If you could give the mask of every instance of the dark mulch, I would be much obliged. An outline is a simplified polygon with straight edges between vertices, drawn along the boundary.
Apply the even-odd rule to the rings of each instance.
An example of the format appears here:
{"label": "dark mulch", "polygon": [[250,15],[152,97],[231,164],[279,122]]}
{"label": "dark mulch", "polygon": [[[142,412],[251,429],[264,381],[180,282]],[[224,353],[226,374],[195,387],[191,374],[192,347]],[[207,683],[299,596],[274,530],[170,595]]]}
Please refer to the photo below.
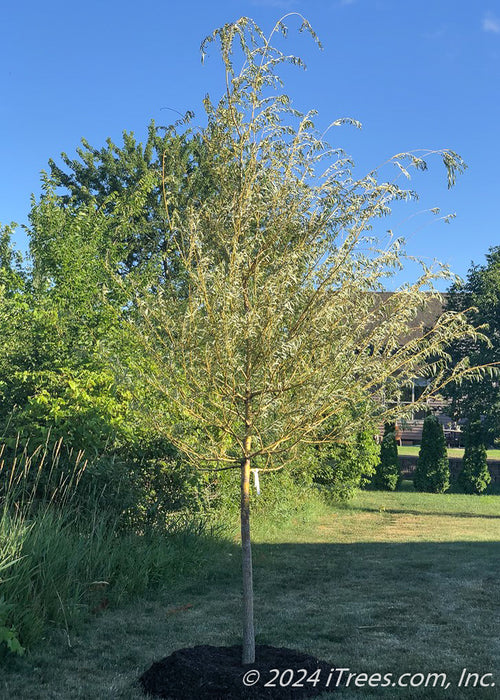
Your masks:
{"label": "dark mulch", "polygon": [[[262,645],[256,646],[256,662],[245,666],[241,664],[241,646],[219,647],[205,645],[177,650],[167,657],[153,664],[139,679],[144,691],[154,696],[174,700],[192,700],[261,699],[285,700],[315,696],[334,690],[338,674],[333,671],[332,665],[313,656],[289,649]],[[260,672],[260,679],[254,685],[248,686],[243,683],[244,676],[250,669]],[[265,683],[274,681],[274,687],[265,687]]]}

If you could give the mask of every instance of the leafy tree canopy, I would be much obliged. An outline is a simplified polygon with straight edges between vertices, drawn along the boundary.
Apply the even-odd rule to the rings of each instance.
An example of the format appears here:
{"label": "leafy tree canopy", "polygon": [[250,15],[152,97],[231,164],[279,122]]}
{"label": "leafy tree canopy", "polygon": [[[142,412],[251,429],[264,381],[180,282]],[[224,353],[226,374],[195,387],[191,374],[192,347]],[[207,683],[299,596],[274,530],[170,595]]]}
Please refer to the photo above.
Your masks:
{"label": "leafy tree canopy", "polygon": [[[152,390],[169,398],[168,416],[159,409],[152,417],[158,429],[189,455],[194,464],[208,468],[240,469],[244,604],[243,662],[254,661],[249,503],[250,469],[259,468],[263,478],[293,462],[304,445],[336,442],[361,430],[368,420],[392,420],[411,408],[391,400],[397,389],[421,375],[430,378],[420,402],[463,373],[479,375],[463,362],[450,369],[446,350],[453,339],[479,335],[460,312],[445,312],[425,335],[419,327],[418,314],[437,293],[429,292],[435,280],[448,276],[447,269],[423,267],[419,281],[405,285],[384,302],[377,294],[387,278],[404,264],[403,240],[391,240],[387,246],[370,240],[372,221],[389,213],[392,201],[410,199],[414,194],[376,172],[356,179],[350,159],[341,150],[332,148],[314,128],[315,113],[300,114],[282,92],[278,69],[285,63],[301,64],[301,60],[284,54],[271,43],[274,34],[288,31],[280,20],[269,39],[251,19],[242,18],[215,31],[202,45],[218,42],[226,74],[226,89],[218,102],[205,98],[207,125],[200,132],[204,171],[215,186],[204,198],[179,208],[176,189],[166,186],[164,202],[171,249],[185,284],[181,287],[170,278],[152,291],[135,295],[139,319],[132,326],[148,360],[148,375]],[[427,153],[400,154],[391,161],[399,173],[426,168]],[[450,186],[463,166],[461,158],[449,150],[439,153],[445,163]],[[305,19],[300,28],[316,37]],[[240,73],[234,65],[239,55],[244,61]],[[193,174],[186,173],[187,188]]]}
{"label": "leafy tree canopy", "polygon": [[[453,344],[452,355],[455,361],[461,361],[468,356],[472,364],[500,363],[500,246],[491,248],[486,256],[486,263],[482,265],[472,265],[464,282],[458,282],[452,285],[447,296],[447,306],[449,310],[464,312],[473,324],[478,326],[483,324],[490,343],[478,343],[471,338],[463,338]],[[489,444],[500,439],[500,383],[497,377],[488,377],[480,383],[465,381],[459,384],[450,386],[448,392],[452,399],[452,411],[457,418],[473,422],[483,416],[485,420],[484,427]]]}
{"label": "leafy tree canopy", "polygon": [[60,154],[66,170],[49,159],[50,181],[54,187],[62,189],[60,204],[70,206],[93,203],[109,213],[120,199],[139,188],[148,174],[157,173],[156,186],[149,188],[141,208],[136,208],[130,214],[127,227],[121,233],[123,248],[121,264],[125,273],[135,268],[140,268],[159,252],[163,253],[164,275],[172,274],[173,261],[165,255],[168,247],[166,232],[164,198],[166,189],[175,195],[177,208],[182,211],[188,202],[199,201],[212,186],[203,169],[203,142],[187,126],[193,115],[189,111],[184,118],[169,127],[157,127],[153,120],[149,125],[145,143],[138,142],[132,132],[123,131],[123,145],[117,145],[108,137],[105,146],[98,148],[92,147],[86,139],[82,139],[82,146],[77,149],[78,158],[71,158],[65,153]]}
{"label": "leafy tree canopy", "polygon": [[16,226],[13,222],[10,226],[4,226],[0,225],[0,284],[5,294],[9,293],[22,285],[22,280],[24,276],[22,255],[15,249],[12,243],[12,237]]}

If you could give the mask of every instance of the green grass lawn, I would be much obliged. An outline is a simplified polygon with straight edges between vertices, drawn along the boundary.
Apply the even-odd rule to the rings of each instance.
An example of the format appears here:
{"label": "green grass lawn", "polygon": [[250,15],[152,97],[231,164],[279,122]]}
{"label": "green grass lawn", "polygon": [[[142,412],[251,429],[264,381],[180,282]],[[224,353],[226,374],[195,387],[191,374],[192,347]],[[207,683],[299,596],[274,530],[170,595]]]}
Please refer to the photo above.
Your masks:
{"label": "green grass lawn", "polygon": [[[419,444],[412,446],[398,446],[398,454],[402,456],[418,456],[420,448]],[[462,458],[464,453],[464,448],[448,448],[448,458]],[[500,449],[491,449],[487,451],[487,455],[488,459],[496,460],[500,460]]]}
{"label": "green grass lawn", "polygon": [[[500,597],[500,498],[496,496],[438,495],[414,493],[406,482],[406,490],[394,493],[366,491],[344,506],[307,505],[286,522],[267,522],[259,517],[254,524],[255,615],[258,642],[291,647],[318,655],[336,666],[367,673],[446,672],[451,683],[450,689],[343,689],[331,698],[497,698],[500,684],[500,650],[498,608]],[[207,643],[219,645],[238,643],[240,632],[240,560],[236,533],[226,538],[191,575],[125,607],[100,614],[77,633],[54,632],[25,658],[13,660],[9,668],[0,669],[0,697],[32,700],[115,699],[139,700],[142,696],[132,682],[154,661],[181,647]],[[470,671],[494,674],[498,688],[460,690],[455,687],[464,666]]]}

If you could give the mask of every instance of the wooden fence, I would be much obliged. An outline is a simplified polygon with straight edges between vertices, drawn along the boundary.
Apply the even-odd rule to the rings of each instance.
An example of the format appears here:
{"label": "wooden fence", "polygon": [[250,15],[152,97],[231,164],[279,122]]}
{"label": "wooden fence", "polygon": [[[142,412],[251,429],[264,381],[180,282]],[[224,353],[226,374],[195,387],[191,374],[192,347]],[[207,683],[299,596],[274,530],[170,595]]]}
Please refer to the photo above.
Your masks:
{"label": "wooden fence", "polygon": [[[398,457],[402,474],[406,478],[412,477],[416,466],[418,456],[408,455]],[[488,466],[492,479],[492,483],[500,483],[500,460],[488,460]],[[450,467],[450,471],[452,478],[456,478],[462,467],[462,458],[449,458]]]}

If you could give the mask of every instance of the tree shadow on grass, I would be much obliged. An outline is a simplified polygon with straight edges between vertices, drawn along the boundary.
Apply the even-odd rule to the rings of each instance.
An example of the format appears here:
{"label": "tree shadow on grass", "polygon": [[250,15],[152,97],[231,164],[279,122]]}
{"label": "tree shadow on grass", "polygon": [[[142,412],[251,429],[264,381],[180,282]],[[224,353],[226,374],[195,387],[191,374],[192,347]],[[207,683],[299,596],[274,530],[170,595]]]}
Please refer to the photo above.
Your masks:
{"label": "tree shadow on grass", "polygon": [[[452,542],[262,543],[253,543],[254,581],[257,643],[298,649],[357,673],[406,673],[447,672],[453,685],[448,692],[441,689],[347,688],[331,697],[446,698],[495,698],[494,689],[457,691],[456,684],[463,668],[499,677],[498,602],[500,598],[500,545],[496,542]],[[175,649],[203,644],[226,646],[240,643],[241,597],[240,547],[235,543],[203,540],[205,555],[197,568],[185,567],[183,575],[165,583],[165,591],[157,596],[145,596],[121,610],[107,611],[72,637],[72,648],[67,650],[62,634],[60,644],[45,645],[17,663],[19,672],[2,674],[4,697],[50,698],[59,700],[74,697],[143,699],[134,682],[154,662],[172,653]]]}
{"label": "tree shadow on grass", "polygon": [[[463,668],[500,677],[498,630],[498,601],[500,597],[500,542],[452,541],[442,542],[270,543],[253,543],[255,608],[257,644],[295,649],[312,654],[338,668],[347,668],[356,673],[447,673],[452,684],[448,693],[442,689],[342,688],[341,697],[364,697],[453,698],[470,697],[474,689],[458,690],[456,686]],[[191,581],[188,591],[194,607],[184,617],[183,640],[189,627],[190,644],[213,644],[222,646],[240,643],[240,597],[239,546],[224,554],[232,560],[228,566],[226,560],[211,562],[220,575],[206,577],[203,596],[194,592],[203,588],[198,581]],[[496,698],[494,689],[481,689],[480,698]],[[175,646],[165,649],[165,656],[174,650]]]}
{"label": "tree shadow on grass", "polygon": [[414,510],[405,508],[401,509],[372,506],[357,506],[353,504],[349,504],[349,510],[360,512],[378,512],[393,514],[425,516],[468,518],[483,519],[500,519],[500,515],[487,514],[468,512],[457,512],[455,511],[449,512]]}
{"label": "tree shadow on grass", "polygon": [[[463,667],[491,672],[498,681],[500,674],[498,633],[500,589],[500,542],[439,542],[324,544],[259,544],[254,546],[256,613],[258,641],[313,651],[334,665],[365,673],[447,672],[454,683],[449,694],[422,688],[409,695],[402,692],[400,697],[463,697],[455,686]],[[367,697],[396,696],[394,692],[367,689]],[[495,697],[494,689],[482,690],[480,697]]]}

